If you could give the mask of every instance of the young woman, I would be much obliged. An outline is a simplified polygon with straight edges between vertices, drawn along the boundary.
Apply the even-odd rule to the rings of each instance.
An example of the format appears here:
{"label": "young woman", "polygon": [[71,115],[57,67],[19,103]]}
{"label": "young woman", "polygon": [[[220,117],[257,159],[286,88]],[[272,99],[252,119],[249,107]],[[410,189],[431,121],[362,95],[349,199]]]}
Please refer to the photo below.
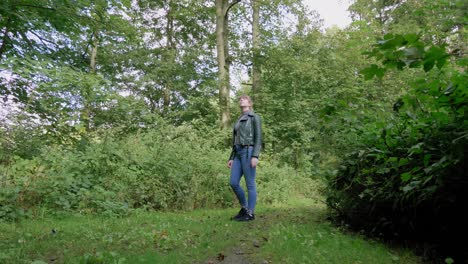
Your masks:
{"label": "young woman", "polygon": [[[233,220],[240,221],[250,221],[255,219],[254,213],[257,195],[255,182],[256,170],[262,141],[261,122],[260,117],[253,112],[252,101],[249,96],[244,95],[240,97],[239,103],[242,113],[233,128],[232,151],[227,166],[231,169],[230,180],[230,184],[238,199],[241,206],[241,209],[237,215],[233,217]],[[245,193],[239,183],[242,175],[244,175],[248,192],[248,203],[246,200]]]}

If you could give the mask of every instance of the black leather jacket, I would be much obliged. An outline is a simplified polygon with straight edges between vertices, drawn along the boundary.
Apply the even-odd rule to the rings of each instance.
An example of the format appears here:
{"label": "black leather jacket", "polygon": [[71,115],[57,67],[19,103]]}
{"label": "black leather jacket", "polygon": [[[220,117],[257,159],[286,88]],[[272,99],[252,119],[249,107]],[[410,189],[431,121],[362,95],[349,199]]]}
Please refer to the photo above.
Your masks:
{"label": "black leather jacket", "polygon": [[239,133],[239,141],[240,145],[253,145],[252,157],[259,157],[260,152],[262,143],[262,138],[261,121],[260,116],[256,114],[251,110],[246,116],[242,116],[239,120],[240,123],[237,133],[234,128],[233,127],[232,140],[232,150],[230,155],[229,160],[233,160],[235,153],[234,145],[236,134]]}

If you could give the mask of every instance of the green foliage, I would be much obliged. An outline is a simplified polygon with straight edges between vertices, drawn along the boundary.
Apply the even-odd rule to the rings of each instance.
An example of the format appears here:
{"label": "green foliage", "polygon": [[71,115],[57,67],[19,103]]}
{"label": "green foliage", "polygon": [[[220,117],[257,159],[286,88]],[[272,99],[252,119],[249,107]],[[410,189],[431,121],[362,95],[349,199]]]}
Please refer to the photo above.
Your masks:
{"label": "green foliage", "polygon": [[[15,158],[6,172],[6,186],[2,190],[1,219],[14,220],[21,218],[23,212],[36,213],[38,208],[47,208],[60,211],[76,211],[84,213],[97,213],[110,216],[120,216],[128,214],[130,209],[137,208],[152,210],[167,210],[192,209],[206,207],[227,207],[237,204],[228,183],[229,171],[226,167],[227,149],[218,150],[216,140],[208,139],[202,130],[195,130],[189,124],[176,127],[164,124],[161,119],[156,127],[121,137],[115,136],[113,131],[96,133],[90,140],[91,144],[76,148],[64,148],[60,146],[45,147],[41,155],[32,159]],[[288,167],[280,167],[266,160],[264,164],[260,165],[258,177],[259,201],[265,203],[274,203],[287,200],[289,190],[298,193],[312,193],[316,185],[303,185],[302,177]]]}
{"label": "green foliage", "polygon": [[313,31],[305,35],[292,37],[268,48],[262,65],[263,89],[260,95],[261,103],[255,106],[255,110],[262,115],[264,122],[264,131],[265,151],[272,153],[279,162],[292,165],[296,169],[313,177],[320,177],[331,173],[335,170],[337,158],[342,153],[353,149],[364,126],[387,116],[390,109],[389,104],[406,92],[405,87],[408,77],[415,73],[403,74],[388,79],[365,82],[357,75],[358,70],[368,63],[361,54],[362,39],[366,35],[358,32],[348,32],[337,30],[330,30],[325,33]]}
{"label": "green foliage", "polygon": [[16,187],[17,188],[4,188],[0,189],[0,219],[8,221],[16,221],[23,218],[27,216],[27,212],[22,208],[18,202],[20,194],[20,188]]}
{"label": "green foliage", "polygon": [[360,72],[365,76],[365,79],[371,79],[375,76],[381,78],[384,76],[387,69],[396,69],[401,70],[405,67],[413,68],[417,68],[422,65],[425,72],[429,71],[436,66],[439,70],[445,65],[449,56],[446,52],[444,46],[427,45],[419,39],[419,36],[415,34],[400,35],[396,34],[387,34],[380,40],[375,45],[372,51],[364,53],[381,61],[386,67],[380,67],[374,64]]}
{"label": "green foliage", "polygon": [[64,41],[62,38],[64,34],[76,34],[79,29],[79,21],[84,18],[79,16],[85,1],[76,1],[80,3],[65,1],[47,1],[43,0],[35,1],[23,1],[5,0],[0,6],[0,26],[3,30],[1,37],[2,39],[2,45],[0,51],[0,58],[5,53],[10,56],[23,56],[26,50],[37,54],[42,53],[53,53],[59,49],[66,49]]}
{"label": "green foliage", "polygon": [[449,55],[444,46],[426,45],[415,35],[387,35],[375,45],[374,49],[368,54],[377,58],[382,63],[382,67],[373,65],[362,72],[369,77],[378,76],[390,69],[403,70],[405,66],[412,67],[422,67],[427,73],[424,79],[414,81],[410,93],[398,100],[394,106],[394,115],[367,127],[360,140],[362,146],[344,157],[339,172],[328,178],[327,204],[352,227],[365,230],[374,234],[400,239],[410,239],[436,244],[443,253],[463,259],[466,243],[455,244],[456,237],[462,238],[467,231],[465,224],[466,218],[463,213],[464,201],[468,198],[465,191],[468,187],[466,162],[468,145],[468,125],[466,118],[468,103],[466,80],[466,64],[463,59],[456,56],[451,60],[455,62],[448,65]]}

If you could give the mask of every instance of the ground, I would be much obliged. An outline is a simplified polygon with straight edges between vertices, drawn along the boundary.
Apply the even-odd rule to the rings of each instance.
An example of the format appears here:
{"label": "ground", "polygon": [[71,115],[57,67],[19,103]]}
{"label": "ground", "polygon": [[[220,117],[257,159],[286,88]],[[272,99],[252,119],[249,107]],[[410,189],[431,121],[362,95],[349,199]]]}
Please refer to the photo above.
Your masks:
{"label": "ground", "polygon": [[322,204],[306,199],[295,199],[285,204],[268,206],[259,205],[256,214],[257,220],[245,223],[231,221],[230,217],[236,214],[239,209],[207,209],[188,212],[149,212],[137,211],[128,216],[119,218],[63,214],[65,215],[44,216],[15,223],[0,223],[0,263],[194,263],[198,264],[207,263],[260,263],[420,263],[419,259],[406,249],[389,247],[381,243],[338,228],[326,220],[326,209]]}

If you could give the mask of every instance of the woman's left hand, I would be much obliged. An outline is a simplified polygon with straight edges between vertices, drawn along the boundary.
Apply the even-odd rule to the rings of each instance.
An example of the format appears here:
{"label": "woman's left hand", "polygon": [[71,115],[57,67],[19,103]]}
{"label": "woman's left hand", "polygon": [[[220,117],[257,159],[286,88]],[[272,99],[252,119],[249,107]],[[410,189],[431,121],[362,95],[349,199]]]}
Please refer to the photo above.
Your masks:
{"label": "woman's left hand", "polygon": [[251,162],[251,167],[255,168],[257,166],[258,162],[258,158],[254,157],[252,157]]}

